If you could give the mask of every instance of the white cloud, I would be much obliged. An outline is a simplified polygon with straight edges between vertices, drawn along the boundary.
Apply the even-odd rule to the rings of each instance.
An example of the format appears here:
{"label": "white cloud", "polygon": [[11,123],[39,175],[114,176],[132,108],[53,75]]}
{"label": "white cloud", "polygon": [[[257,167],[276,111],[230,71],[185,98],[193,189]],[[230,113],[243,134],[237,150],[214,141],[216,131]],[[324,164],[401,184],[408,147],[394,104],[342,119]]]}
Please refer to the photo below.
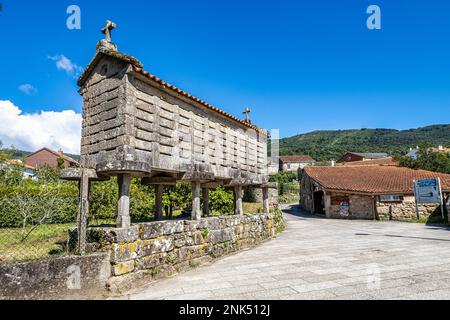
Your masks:
{"label": "white cloud", "polygon": [[72,110],[65,110],[60,112],[50,111],[42,111],[38,113],[27,114],[22,112],[19,107],[15,106],[11,101],[5,100],[0,100],[0,118],[2,123],[0,126],[0,139],[3,143],[4,148],[12,145],[20,149],[28,151],[34,151],[43,147],[48,147],[56,150],[61,149],[67,153],[79,154],[82,116],[78,113]]}
{"label": "white cloud", "polygon": [[29,84],[23,84],[19,86],[19,90],[24,93],[28,95],[32,95],[38,92],[37,91],[37,90],[33,85]]}
{"label": "white cloud", "polygon": [[77,65],[70,60],[70,59],[63,55],[57,55],[55,56],[48,56],[49,59],[55,61],[56,66],[58,70],[62,70],[66,72],[69,76],[70,75],[74,77],[78,77],[82,72],[83,68]]}

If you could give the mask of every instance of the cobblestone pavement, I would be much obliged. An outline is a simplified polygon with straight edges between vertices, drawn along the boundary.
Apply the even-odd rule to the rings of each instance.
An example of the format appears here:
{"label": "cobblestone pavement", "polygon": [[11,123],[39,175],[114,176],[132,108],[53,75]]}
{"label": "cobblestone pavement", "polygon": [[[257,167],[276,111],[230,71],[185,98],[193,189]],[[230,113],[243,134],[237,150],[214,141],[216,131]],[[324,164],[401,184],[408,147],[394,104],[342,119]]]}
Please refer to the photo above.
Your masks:
{"label": "cobblestone pavement", "polygon": [[250,299],[337,299],[341,300],[356,299],[450,299],[450,229],[414,223],[330,220],[302,214],[296,206],[289,206],[284,210],[288,229],[274,240],[265,243],[251,250],[247,250],[219,260],[211,264],[135,290],[119,298],[121,299],[222,299],[227,300]]}

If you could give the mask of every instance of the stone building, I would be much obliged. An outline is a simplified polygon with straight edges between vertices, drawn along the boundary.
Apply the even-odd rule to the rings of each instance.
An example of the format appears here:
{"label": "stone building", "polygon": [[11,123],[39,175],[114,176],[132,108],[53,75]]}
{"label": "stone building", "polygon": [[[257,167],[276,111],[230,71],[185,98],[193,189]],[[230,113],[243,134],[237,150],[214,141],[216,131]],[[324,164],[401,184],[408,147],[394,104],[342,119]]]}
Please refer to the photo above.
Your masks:
{"label": "stone building", "polygon": [[294,156],[280,156],[279,159],[279,171],[289,171],[296,172],[300,169],[302,169],[307,166],[314,165],[316,162],[313,158],[307,155],[296,155]]}
{"label": "stone building", "polygon": [[99,42],[94,57],[81,76],[78,83],[83,100],[83,113],[81,148],[81,169],[64,171],[63,178],[81,181],[80,185],[82,220],[86,219],[88,208],[89,181],[107,179],[112,176],[118,176],[119,192],[117,211],[117,227],[126,228],[130,226],[130,182],[132,177],[142,177],[142,183],[154,186],[156,199],[156,219],[162,219],[162,198],[165,185],[173,185],[179,181],[190,182],[192,186],[192,219],[197,220],[204,214],[209,215],[209,189],[220,185],[234,190],[235,214],[243,214],[242,203],[243,188],[249,186],[262,188],[264,211],[269,212],[269,188],[275,187],[268,183],[267,168],[267,131],[254,125],[248,120],[242,120],[168,83],[144,70],[143,64],[133,57],[119,52],[117,46],[111,42],[111,32],[116,26],[110,21],[104,29],[105,39]]}
{"label": "stone building", "polygon": [[[330,218],[347,218],[393,220],[417,217],[413,185],[413,180],[431,179],[439,177],[441,180],[444,197],[448,203],[450,191],[450,175],[421,170],[414,170],[407,168],[389,165],[374,165],[370,166],[306,167],[300,174],[300,206],[305,210],[311,213],[322,214]],[[431,204],[420,204],[419,209],[420,218],[428,218],[433,214],[440,214],[439,205]]]}

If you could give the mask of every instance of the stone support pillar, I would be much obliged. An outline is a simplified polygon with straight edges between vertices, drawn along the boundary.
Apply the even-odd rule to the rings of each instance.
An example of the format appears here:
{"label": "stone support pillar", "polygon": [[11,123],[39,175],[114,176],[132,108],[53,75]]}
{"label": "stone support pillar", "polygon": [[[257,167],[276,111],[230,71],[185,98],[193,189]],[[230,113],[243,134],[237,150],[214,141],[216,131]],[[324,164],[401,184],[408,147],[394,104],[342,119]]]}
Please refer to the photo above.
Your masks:
{"label": "stone support pillar", "polygon": [[202,189],[203,197],[203,212],[204,216],[210,216],[209,201],[209,188],[204,188]]}
{"label": "stone support pillar", "polygon": [[86,252],[86,238],[87,222],[89,214],[89,199],[90,183],[88,175],[86,170],[81,169],[81,178],[79,184],[79,210],[77,220],[77,237],[78,235],[77,251],[80,255],[84,255]]}
{"label": "stone support pillar", "polygon": [[192,184],[192,220],[200,220],[202,215],[200,202],[201,204],[200,198],[201,186],[199,181],[193,181]]}
{"label": "stone support pillar", "polygon": [[126,228],[130,227],[131,223],[130,214],[130,196],[131,174],[119,174],[118,177],[119,194],[119,198],[117,208],[117,227],[122,228]]}
{"label": "stone support pillar", "polygon": [[156,184],[158,185],[155,185],[155,220],[162,220],[163,218],[163,205],[162,201],[164,189],[164,185],[160,184]]}
{"label": "stone support pillar", "polygon": [[235,214],[238,215],[243,215],[242,193],[242,186],[239,185],[234,187],[234,206]]}
{"label": "stone support pillar", "polygon": [[263,198],[263,213],[268,213],[270,212],[269,201],[269,189],[268,187],[264,187],[262,188]]}

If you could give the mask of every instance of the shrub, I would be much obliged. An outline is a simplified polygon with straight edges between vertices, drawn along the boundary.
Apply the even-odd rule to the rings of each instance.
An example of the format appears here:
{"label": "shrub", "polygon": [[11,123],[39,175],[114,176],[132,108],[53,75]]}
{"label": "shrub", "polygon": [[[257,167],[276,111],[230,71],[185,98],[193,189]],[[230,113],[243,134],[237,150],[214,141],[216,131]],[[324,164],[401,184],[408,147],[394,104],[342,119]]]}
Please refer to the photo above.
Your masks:
{"label": "shrub", "polygon": [[211,189],[209,194],[210,202],[210,208],[211,212],[216,212],[220,214],[233,214],[234,210],[234,198],[232,190],[225,190],[222,186],[215,189]]}

